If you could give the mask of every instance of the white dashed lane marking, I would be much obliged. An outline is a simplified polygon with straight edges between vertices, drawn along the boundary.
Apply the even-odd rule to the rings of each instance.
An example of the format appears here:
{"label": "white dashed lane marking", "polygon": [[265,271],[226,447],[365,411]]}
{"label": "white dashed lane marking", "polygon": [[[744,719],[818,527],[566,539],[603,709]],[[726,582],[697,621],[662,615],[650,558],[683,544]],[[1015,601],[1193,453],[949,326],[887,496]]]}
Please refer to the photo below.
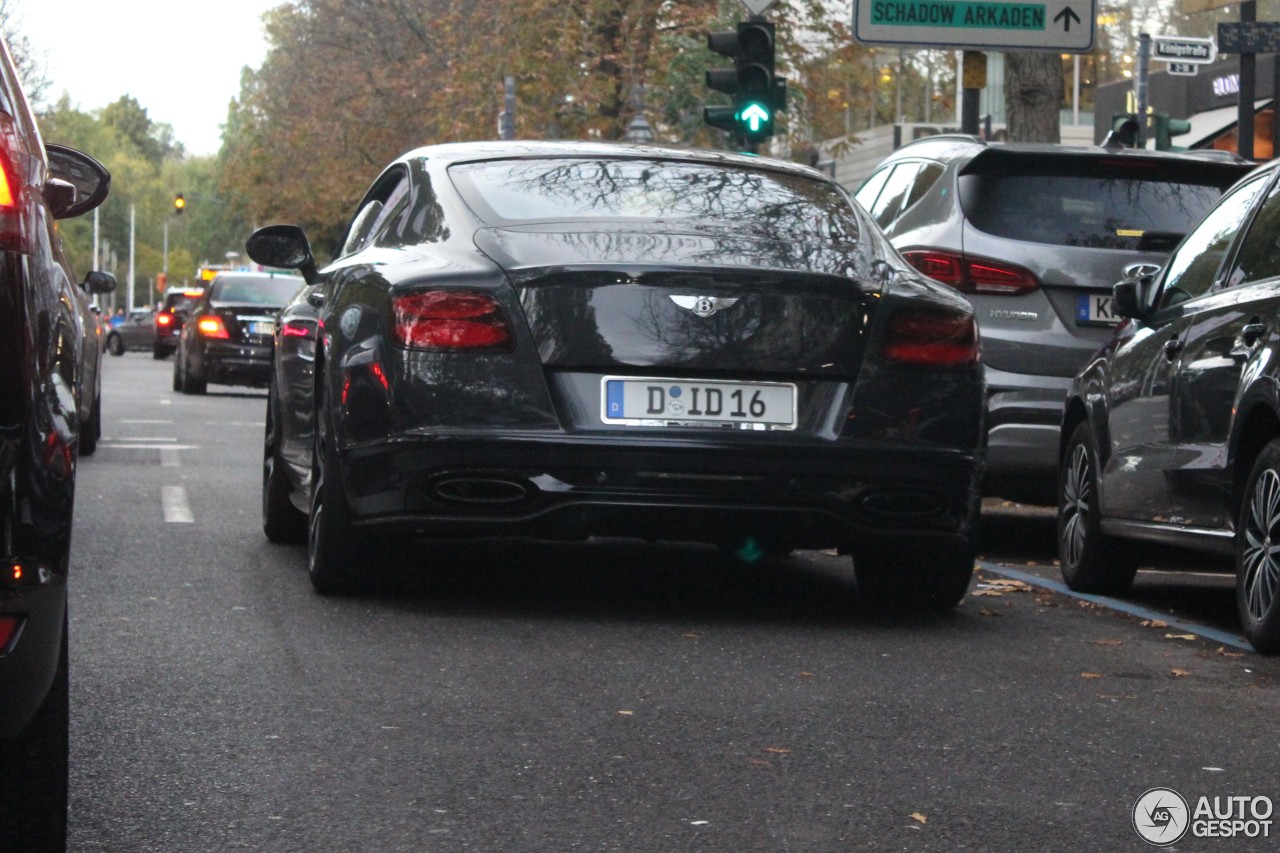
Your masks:
{"label": "white dashed lane marking", "polygon": [[194,518],[189,505],[188,498],[185,488],[181,486],[163,486],[161,495],[162,505],[165,521],[172,523],[194,523]]}

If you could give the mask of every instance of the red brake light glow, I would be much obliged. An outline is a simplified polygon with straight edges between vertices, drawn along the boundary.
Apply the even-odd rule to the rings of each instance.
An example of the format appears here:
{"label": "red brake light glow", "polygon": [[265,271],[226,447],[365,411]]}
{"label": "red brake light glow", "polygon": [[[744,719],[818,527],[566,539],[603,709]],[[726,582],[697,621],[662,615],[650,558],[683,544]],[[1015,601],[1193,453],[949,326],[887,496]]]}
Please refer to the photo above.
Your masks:
{"label": "red brake light glow", "polygon": [[444,350],[462,349],[477,350],[509,350],[513,342],[506,316],[499,302],[491,295],[483,292],[459,290],[436,290],[397,296],[393,298],[394,323],[393,334],[398,343],[411,348]]}
{"label": "red brake light glow", "polygon": [[908,309],[898,311],[890,320],[888,338],[882,351],[885,361],[894,364],[928,367],[961,368],[976,366],[981,358],[977,324],[972,316],[929,310]]}
{"label": "red brake light glow", "polygon": [[229,339],[229,334],[221,318],[217,316],[207,316],[199,319],[197,323],[197,330],[202,336],[211,338],[222,339]]}
{"label": "red brake light glow", "polygon": [[298,337],[303,338],[311,336],[311,330],[307,324],[295,321],[288,321],[281,326],[281,333],[282,337]]}
{"label": "red brake light glow", "polygon": [[174,320],[174,316],[170,313],[162,313],[156,316],[156,321],[159,326],[168,326],[172,324]]}
{"label": "red brake light glow", "polygon": [[1034,274],[1024,268],[990,259],[971,257],[955,252],[931,249],[913,249],[902,252],[903,257],[916,269],[926,275],[963,293],[1014,296],[1022,295],[1036,289],[1040,286]]}
{"label": "red brake light glow", "polygon": [[10,645],[18,633],[19,628],[22,624],[22,617],[6,615],[0,617],[0,654],[7,654],[10,650]]}

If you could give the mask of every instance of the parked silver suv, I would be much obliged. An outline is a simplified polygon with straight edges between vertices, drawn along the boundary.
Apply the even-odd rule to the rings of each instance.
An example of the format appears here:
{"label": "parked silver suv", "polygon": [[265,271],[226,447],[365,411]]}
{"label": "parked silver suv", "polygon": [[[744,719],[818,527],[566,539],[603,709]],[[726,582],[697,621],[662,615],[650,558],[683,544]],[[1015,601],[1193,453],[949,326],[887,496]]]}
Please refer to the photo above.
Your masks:
{"label": "parked silver suv", "polygon": [[947,135],[926,138],[902,147],[883,161],[855,194],[911,265],[965,294],[978,311],[988,389],[988,466],[984,492],[1024,502],[1053,504],[1056,485],[1058,438],[1066,394],[1074,375],[1108,338],[1119,317],[1112,308],[1112,286],[1144,263],[1153,272],[1229,186],[1253,166],[1235,155],[1218,152],[1179,153],[1041,144],[988,143],[971,136]]}

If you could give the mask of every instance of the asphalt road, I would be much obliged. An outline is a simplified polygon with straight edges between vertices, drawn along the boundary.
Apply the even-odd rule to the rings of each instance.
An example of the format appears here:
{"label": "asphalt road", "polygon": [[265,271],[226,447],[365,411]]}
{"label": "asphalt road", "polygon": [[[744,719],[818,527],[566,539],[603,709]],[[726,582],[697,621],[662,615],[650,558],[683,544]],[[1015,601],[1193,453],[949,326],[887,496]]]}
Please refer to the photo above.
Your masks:
{"label": "asphalt road", "polygon": [[[609,540],[564,546],[521,542],[431,543],[376,596],[348,599],[316,596],[306,578],[304,548],[269,545],[259,527],[263,393],[211,385],[207,397],[170,392],[171,363],[131,352],[106,364],[103,443],[80,465],[72,585],[72,849],[78,851],[733,851],[1146,849],[1133,827],[1134,804],[1148,788],[1169,787],[1186,796],[1280,796],[1274,735],[1280,663],[1179,628],[1181,618],[1230,633],[1230,588],[1215,578],[1172,579],[1146,572],[1130,602],[1168,615],[1169,625],[1007,579],[999,569],[1052,579],[1052,521],[1036,511],[992,505],[978,585],[955,613],[929,618],[892,617],[857,606],[846,560],[814,551],[748,565],[708,548]],[[1177,850],[1274,849],[1274,842],[1188,838]]]}

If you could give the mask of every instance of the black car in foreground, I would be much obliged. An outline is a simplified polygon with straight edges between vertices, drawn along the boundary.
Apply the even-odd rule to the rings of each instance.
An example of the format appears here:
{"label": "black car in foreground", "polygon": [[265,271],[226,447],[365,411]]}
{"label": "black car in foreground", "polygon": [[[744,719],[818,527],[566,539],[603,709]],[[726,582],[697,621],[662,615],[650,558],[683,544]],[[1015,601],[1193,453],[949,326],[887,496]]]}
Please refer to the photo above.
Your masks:
{"label": "black car in foreground", "polygon": [[205,394],[209,382],[228,385],[265,386],[269,380],[276,313],[305,285],[300,277],[269,272],[219,272],[191,307],[181,330],[173,372],[173,389],[189,394]]}
{"label": "black car in foreground", "polygon": [[1079,591],[1123,594],[1133,582],[1142,542],[1155,542],[1235,556],[1238,610],[1245,635],[1261,653],[1280,654],[1280,186],[1280,164],[1259,168],[1233,187],[1176,249],[1161,271],[1115,285],[1115,305],[1126,321],[1100,353],[1076,377],[1068,398],[1062,432],[1058,524],[1061,565],[1066,584]]}
{"label": "black car in foreground", "polygon": [[856,586],[869,599],[948,609],[962,599],[972,574],[982,461],[984,384],[973,310],[961,296],[910,269],[840,186],[814,170],[763,158],[642,146],[523,142],[440,145],[412,151],[389,166],[363,196],[337,260],[318,273],[307,240],[295,226],[268,226],[250,237],[247,253],[262,265],[301,269],[311,284],[279,317],[264,447],[264,529],[272,541],[308,540],[310,580],[321,593],[367,588],[392,545],[413,538],[509,535],[562,540],[601,536],[716,543],[749,559],[799,548],[838,548],[853,555]]}
{"label": "black car in foreground", "polygon": [[57,222],[90,211],[107,197],[111,177],[97,161],[71,149],[43,143],[6,48],[0,41],[0,850],[59,851],[65,848],[68,777],[68,646],[67,587],[77,464],[97,438],[102,338],[90,297],[115,289],[112,276],[94,272],[79,284],[66,255]]}

